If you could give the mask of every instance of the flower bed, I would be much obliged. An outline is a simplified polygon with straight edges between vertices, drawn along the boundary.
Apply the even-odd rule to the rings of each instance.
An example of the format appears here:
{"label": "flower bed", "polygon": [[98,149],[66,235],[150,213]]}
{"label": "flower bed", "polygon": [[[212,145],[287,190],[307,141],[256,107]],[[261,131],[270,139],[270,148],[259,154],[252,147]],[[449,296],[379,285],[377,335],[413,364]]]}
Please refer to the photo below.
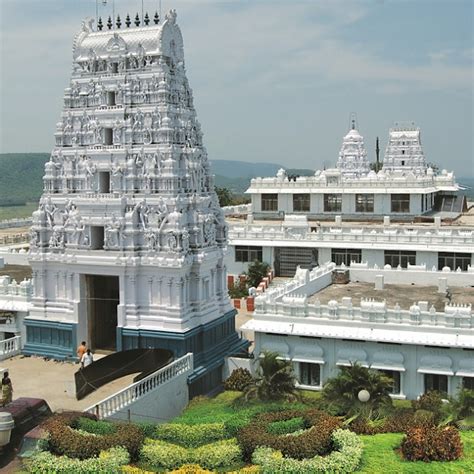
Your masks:
{"label": "flower bed", "polygon": [[161,440],[180,445],[187,448],[196,447],[214,442],[226,438],[227,435],[224,423],[207,423],[203,424],[197,425],[173,424],[163,424],[156,426],[152,438]]}
{"label": "flower bed", "polygon": [[281,473],[304,474],[312,474],[322,472],[342,472],[346,473],[355,471],[359,466],[362,454],[362,444],[357,435],[347,430],[338,429],[333,432],[331,439],[335,450],[328,455],[323,457],[318,455],[307,459],[297,459],[290,457],[284,457],[282,451],[266,447],[260,447],[256,449],[252,457],[252,461],[260,467],[262,474],[276,474]]}
{"label": "flower bed", "polygon": [[[257,447],[262,446],[281,451],[284,456],[299,459],[310,458],[316,455],[329,453],[331,445],[331,435],[341,424],[340,420],[319,410],[286,410],[286,411],[266,413],[257,416],[254,421],[240,429],[237,435],[238,441],[242,448],[245,459],[249,460]],[[273,432],[276,422],[283,422],[287,422],[287,433],[302,427],[303,431],[290,436],[284,434],[284,430],[276,430],[277,434]],[[303,419],[303,425],[299,420]],[[294,422],[290,420],[298,420]]]}
{"label": "flower bed", "polygon": [[53,473],[58,474],[92,474],[109,474],[115,472],[120,472],[121,467],[129,463],[129,455],[126,449],[121,447],[115,447],[105,451],[100,452],[98,457],[92,457],[88,459],[82,460],[65,456],[57,456],[49,452],[44,451],[33,455],[31,458],[25,461],[25,466],[28,472],[35,474]]}
{"label": "flower bed", "polygon": [[93,458],[99,456],[100,452],[114,447],[121,446],[127,450],[132,460],[136,460],[140,449],[144,440],[144,435],[141,429],[137,425],[129,424],[116,424],[113,432],[104,435],[96,434],[92,434],[85,431],[78,431],[79,423],[79,419],[85,416],[81,413],[66,413],[54,416],[45,422],[43,427],[48,433],[48,448],[52,453],[60,456],[64,455],[70,458],[84,459]]}
{"label": "flower bed", "polygon": [[187,448],[174,444],[159,440],[147,439],[140,453],[140,459],[141,463],[154,470],[171,469],[190,463],[196,463],[205,468],[210,469],[214,469],[224,466],[230,466],[241,461],[241,450],[235,439],[223,440],[193,448]]}

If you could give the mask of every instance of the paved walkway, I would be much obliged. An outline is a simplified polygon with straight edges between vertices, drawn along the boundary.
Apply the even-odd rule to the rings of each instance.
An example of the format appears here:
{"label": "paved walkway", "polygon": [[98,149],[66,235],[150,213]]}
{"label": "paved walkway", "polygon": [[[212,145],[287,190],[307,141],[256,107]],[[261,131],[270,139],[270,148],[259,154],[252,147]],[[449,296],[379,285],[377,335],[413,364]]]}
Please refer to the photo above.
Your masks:
{"label": "paved walkway", "polygon": [[14,391],[14,398],[26,397],[41,398],[46,400],[52,411],[75,410],[81,411],[111,395],[131,384],[136,374],[128,375],[113,381],[100,388],[80,401],[76,400],[75,393],[74,373],[79,369],[79,365],[69,362],[61,362],[35,357],[18,356],[0,362],[0,367],[9,369]]}

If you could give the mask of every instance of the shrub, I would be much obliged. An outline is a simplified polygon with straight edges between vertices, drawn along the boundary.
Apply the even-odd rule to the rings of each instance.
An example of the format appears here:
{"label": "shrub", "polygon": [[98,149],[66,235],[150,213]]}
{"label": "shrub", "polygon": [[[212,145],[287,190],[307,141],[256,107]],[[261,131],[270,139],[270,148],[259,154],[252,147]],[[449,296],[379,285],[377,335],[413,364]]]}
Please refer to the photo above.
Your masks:
{"label": "shrub", "polygon": [[80,413],[64,413],[52,417],[43,424],[43,428],[49,433],[48,445],[51,452],[58,455],[64,455],[71,458],[86,459],[98,456],[100,452],[118,446],[124,447],[129,453],[132,460],[136,460],[141,446],[144,440],[144,435],[138,426],[131,424],[116,424],[114,433],[103,435],[94,435],[80,432],[75,429],[78,425],[78,419],[85,414]]}
{"label": "shrub", "polygon": [[247,280],[249,287],[257,287],[264,277],[266,277],[270,267],[267,263],[258,261],[259,260],[255,260],[248,265],[247,276]]}
{"label": "shrub", "polygon": [[111,434],[116,432],[116,426],[112,423],[104,421],[98,420],[93,420],[89,418],[83,417],[77,418],[76,428],[87,432],[92,434],[103,435]]}
{"label": "shrub", "polygon": [[438,415],[443,405],[442,396],[439,391],[430,391],[421,395],[418,400],[412,400],[412,406],[414,410],[424,410],[432,412]]}
{"label": "shrub", "polygon": [[269,424],[267,427],[267,431],[272,434],[279,435],[288,434],[296,431],[305,428],[305,423],[303,417],[298,417],[287,420],[277,421]]}
{"label": "shrub", "polygon": [[244,368],[238,368],[233,370],[230,376],[225,380],[224,385],[224,390],[240,391],[244,391],[247,386],[252,382],[253,378],[249,370]]}
{"label": "shrub", "polygon": [[44,451],[34,454],[24,462],[28,472],[36,474],[52,473],[59,474],[92,474],[109,474],[113,472],[120,472],[121,466],[128,464],[130,460],[127,451],[121,447],[115,447],[105,451],[100,452],[99,457],[94,457],[84,460],[74,459],[67,456],[56,456],[49,452]]}
{"label": "shrub", "polygon": [[474,390],[466,389],[461,389],[456,398],[452,402],[457,415],[457,418],[461,419],[462,418],[472,417],[474,414]]}
{"label": "shrub", "polygon": [[153,438],[162,440],[188,448],[192,447],[196,447],[214,442],[226,437],[226,431],[224,423],[208,423],[197,425],[175,424],[163,424],[156,426]]}
{"label": "shrub", "polygon": [[122,470],[121,472],[125,474],[155,474],[151,471],[147,471],[135,466],[126,465],[128,466],[122,466]]}
{"label": "shrub", "polygon": [[459,458],[462,454],[463,449],[461,439],[459,433],[455,428],[451,427],[420,426],[407,429],[406,436],[402,442],[401,448],[404,458],[410,461],[451,461]]}
{"label": "shrub", "polygon": [[347,473],[355,471],[359,466],[362,454],[362,444],[357,435],[349,431],[337,429],[332,436],[332,440],[335,450],[328,455],[323,457],[319,456],[301,460],[290,457],[284,457],[281,451],[276,450],[266,447],[260,447],[255,450],[252,459],[254,463],[260,466],[262,474],[276,474],[281,473],[304,474],[312,474],[320,472],[339,472]]}
{"label": "shrub", "polygon": [[155,436],[155,432],[157,425],[153,423],[149,422],[139,422],[141,423],[136,423],[136,424],[140,429],[146,438],[152,438]]}
{"label": "shrub", "polygon": [[213,471],[211,471],[207,470],[196,464],[188,464],[184,465],[179,468],[169,472],[169,474],[213,474]]}
{"label": "shrub", "polygon": [[245,417],[243,417],[235,416],[226,421],[224,424],[226,432],[229,437],[233,437],[237,436],[237,434],[243,427],[248,425],[250,421]]}
{"label": "shrub", "polygon": [[[245,457],[248,461],[257,447],[266,446],[282,452],[284,456],[300,459],[312,457],[318,454],[324,454],[328,452],[331,446],[331,436],[334,430],[340,426],[340,420],[319,410],[288,410],[280,412],[265,413],[257,416],[255,420],[240,430],[237,436]],[[299,417],[303,418],[305,431],[300,434],[288,436],[273,434],[268,431],[268,427],[271,423],[290,420]]]}
{"label": "shrub", "polygon": [[231,465],[241,460],[241,451],[235,439],[228,439],[209,444],[203,445],[197,448],[185,448],[178,445],[159,440],[147,440],[141,451],[140,460],[154,470],[167,469],[171,469],[189,463],[197,463],[206,468],[211,469],[223,466]]}

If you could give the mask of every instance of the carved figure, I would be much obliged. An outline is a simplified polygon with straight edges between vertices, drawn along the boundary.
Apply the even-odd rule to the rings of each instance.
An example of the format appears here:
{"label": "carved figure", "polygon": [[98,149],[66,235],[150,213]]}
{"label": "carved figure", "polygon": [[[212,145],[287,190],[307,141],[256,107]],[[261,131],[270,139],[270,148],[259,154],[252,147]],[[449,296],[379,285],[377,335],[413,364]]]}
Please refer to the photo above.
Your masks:
{"label": "carved figure", "polygon": [[136,216],[137,224],[138,225],[145,229],[147,228],[148,224],[150,209],[145,200],[143,200],[136,204],[132,212],[132,215]]}

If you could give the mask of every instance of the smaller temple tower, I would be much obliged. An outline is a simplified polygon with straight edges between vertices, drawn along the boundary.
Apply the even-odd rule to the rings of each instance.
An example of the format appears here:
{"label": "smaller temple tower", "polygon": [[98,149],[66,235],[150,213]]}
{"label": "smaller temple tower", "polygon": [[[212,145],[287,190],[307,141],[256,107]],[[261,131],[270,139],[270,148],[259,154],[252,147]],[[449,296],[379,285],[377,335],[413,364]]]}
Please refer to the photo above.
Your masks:
{"label": "smaller temple tower", "polygon": [[357,178],[370,172],[370,165],[368,160],[363,138],[356,128],[355,120],[353,118],[351,128],[344,138],[336,165],[337,167],[345,178]]}
{"label": "smaller temple tower", "polygon": [[404,173],[410,172],[416,175],[426,175],[427,167],[421,143],[420,129],[412,122],[408,125],[402,124],[395,124],[395,127],[391,128],[389,132],[389,139],[385,153],[383,165],[383,171],[396,171]]}

